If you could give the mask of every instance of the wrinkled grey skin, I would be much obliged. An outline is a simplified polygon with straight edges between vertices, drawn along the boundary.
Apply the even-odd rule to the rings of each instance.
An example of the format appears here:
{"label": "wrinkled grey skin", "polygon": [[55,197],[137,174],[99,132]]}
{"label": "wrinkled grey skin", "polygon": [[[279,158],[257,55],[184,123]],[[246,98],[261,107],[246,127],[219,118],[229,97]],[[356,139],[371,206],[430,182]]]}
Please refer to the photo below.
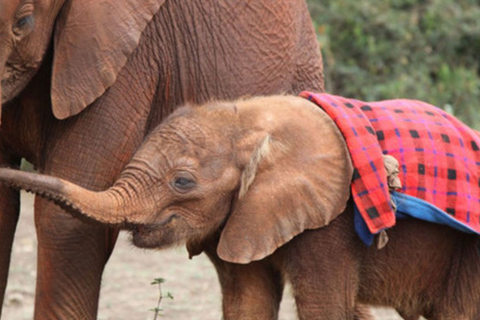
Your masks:
{"label": "wrinkled grey skin", "polygon": [[[178,105],[188,101],[200,103],[213,98],[229,99],[241,96],[286,92],[297,93],[304,89],[320,91],[324,88],[321,57],[304,1],[292,0],[279,2],[261,1],[204,1],[166,0],[138,34],[139,39],[130,41],[115,54],[128,53],[114,71],[107,70],[107,63],[93,63],[82,65],[87,58],[77,54],[81,51],[90,54],[95,48],[76,43],[63,52],[60,48],[68,30],[61,28],[73,18],[88,18],[92,13],[67,16],[74,6],[85,9],[102,1],[84,1],[78,6],[79,0],[60,1],[50,0],[0,0],[0,64],[2,107],[0,134],[0,166],[18,167],[22,157],[27,158],[41,172],[61,177],[93,190],[101,190],[110,186],[147,134]],[[46,200],[36,199],[35,221],[39,243],[35,311],[34,319],[96,319],[101,276],[117,237],[118,229],[83,224]],[[19,212],[19,193],[1,185],[0,193],[0,301],[4,300],[12,242]],[[123,20],[112,23],[97,16],[105,29],[98,37],[115,30]],[[81,65],[67,81],[58,81],[65,76],[62,68],[73,66]],[[73,23],[74,27],[89,28],[91,24]],[[148,1],[153,9],[163,1]],[[136,32],[123,32],[123,36],[137,36]],[[70,35],[66,44],[71,44],[77,35]],[[94,28],[85,36],[87,41],[95,32]],[[118,7],[133,0],[115,2]],[[111,19],[121,12],[112,10]],[[83,92],[89,92],[88,97],[83,100]]]}

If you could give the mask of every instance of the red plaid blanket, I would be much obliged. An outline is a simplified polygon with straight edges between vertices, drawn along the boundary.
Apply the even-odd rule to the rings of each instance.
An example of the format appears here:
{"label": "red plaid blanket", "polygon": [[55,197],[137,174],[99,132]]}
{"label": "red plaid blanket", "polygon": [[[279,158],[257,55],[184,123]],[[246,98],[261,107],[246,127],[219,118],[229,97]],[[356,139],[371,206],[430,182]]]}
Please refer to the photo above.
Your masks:
{"label": "red plaid blanket", "polygon": [[400,164],[400,179],[403,187],[399,192],[427,201],[473,229],[480,234],[480,133],[471,129],[457,119],[438,108],[423,102],[412,100],[392,100],[368,103],[332,95],[303,92],[300,95],[314,102],[327,112],[342,132],[350,152],[355,170],[352,180],[352,196],[370,231],[376,233],[395,224],[395,215],[390,205],[390,198],[382,154],[388,154],[396,158]]}

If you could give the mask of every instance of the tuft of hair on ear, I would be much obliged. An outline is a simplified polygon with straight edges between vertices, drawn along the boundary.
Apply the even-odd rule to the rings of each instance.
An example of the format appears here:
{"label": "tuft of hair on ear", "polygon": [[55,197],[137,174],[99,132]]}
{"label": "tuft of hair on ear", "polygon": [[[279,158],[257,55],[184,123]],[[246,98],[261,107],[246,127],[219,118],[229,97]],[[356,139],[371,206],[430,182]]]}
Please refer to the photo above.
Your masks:
{"label": "tuft of hair on ear", "polygon": [[241,177],[241,181],[238,199],[242,200],[247,193],[250,187],[254,180],[260,164],[272,155],[273,149],[276,149],[285,151],[286,149],[284,145],[277,141],[272,138],[269,133],[261,142],[253,152],[247,165],[243,171]]}

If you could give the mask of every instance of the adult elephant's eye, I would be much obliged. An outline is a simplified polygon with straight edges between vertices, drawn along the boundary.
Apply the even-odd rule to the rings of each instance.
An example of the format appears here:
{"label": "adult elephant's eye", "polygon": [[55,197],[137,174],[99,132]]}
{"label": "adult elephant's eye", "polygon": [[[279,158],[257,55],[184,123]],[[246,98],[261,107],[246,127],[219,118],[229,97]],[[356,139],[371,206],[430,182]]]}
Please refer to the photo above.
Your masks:
{"label": "adult elephant's eye", "polygon": [[177,191],[181,192],[185,192],[190,190],[194,188],[196,184],[196,182],[191,178],[183,176],[178,176],[173,180],[172,185]]}
{"label": "adult elephant's eye", "polygon": [[23,37],[29,34],[33,29],[34,23],[34,19],[33,15],[29,15],[21,18],[17,20],[13,28],[13,33],[18,37]]}
{"label": "adult elephant's eye", "polygon": [[17,21],[16,26],[16,27],[20,29],[21,28],[25,27],[25,26],[33,24],[33,16],[30,15],[22,18]]}
{"label": "adult elephant's eye", "polygon": [[12,28],[14,33],[17,37],[23,37],[30,33],[33,29],[34,25],[34,12],[35,6],[33,0],[27,0],[29,1],[24,1],[22,5],[18,10],[15,16],[16,21],[14,23]]}

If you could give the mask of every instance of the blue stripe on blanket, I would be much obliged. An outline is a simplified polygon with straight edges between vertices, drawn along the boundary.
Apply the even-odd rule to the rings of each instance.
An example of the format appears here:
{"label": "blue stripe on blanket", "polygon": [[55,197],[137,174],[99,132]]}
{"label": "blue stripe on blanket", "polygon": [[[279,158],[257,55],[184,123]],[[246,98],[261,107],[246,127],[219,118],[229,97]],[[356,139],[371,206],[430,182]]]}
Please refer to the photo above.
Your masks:
{"label": "blue stripe on blanket", "polygon": [[[467,233],[476,233],[474,230],[465,224],[456,220],[450,215],[425,201],[408,195],[393,191],[391,194],[391,198],[397,205],[396,219],[415,218],[430,222],[449,226],[457,230]],[[372,244],[374,239],[374,235],[369,230],[365,222],[361,216],[356,206],[354,206],[354,219],[355,229],[361,240],[368,246]]]}

